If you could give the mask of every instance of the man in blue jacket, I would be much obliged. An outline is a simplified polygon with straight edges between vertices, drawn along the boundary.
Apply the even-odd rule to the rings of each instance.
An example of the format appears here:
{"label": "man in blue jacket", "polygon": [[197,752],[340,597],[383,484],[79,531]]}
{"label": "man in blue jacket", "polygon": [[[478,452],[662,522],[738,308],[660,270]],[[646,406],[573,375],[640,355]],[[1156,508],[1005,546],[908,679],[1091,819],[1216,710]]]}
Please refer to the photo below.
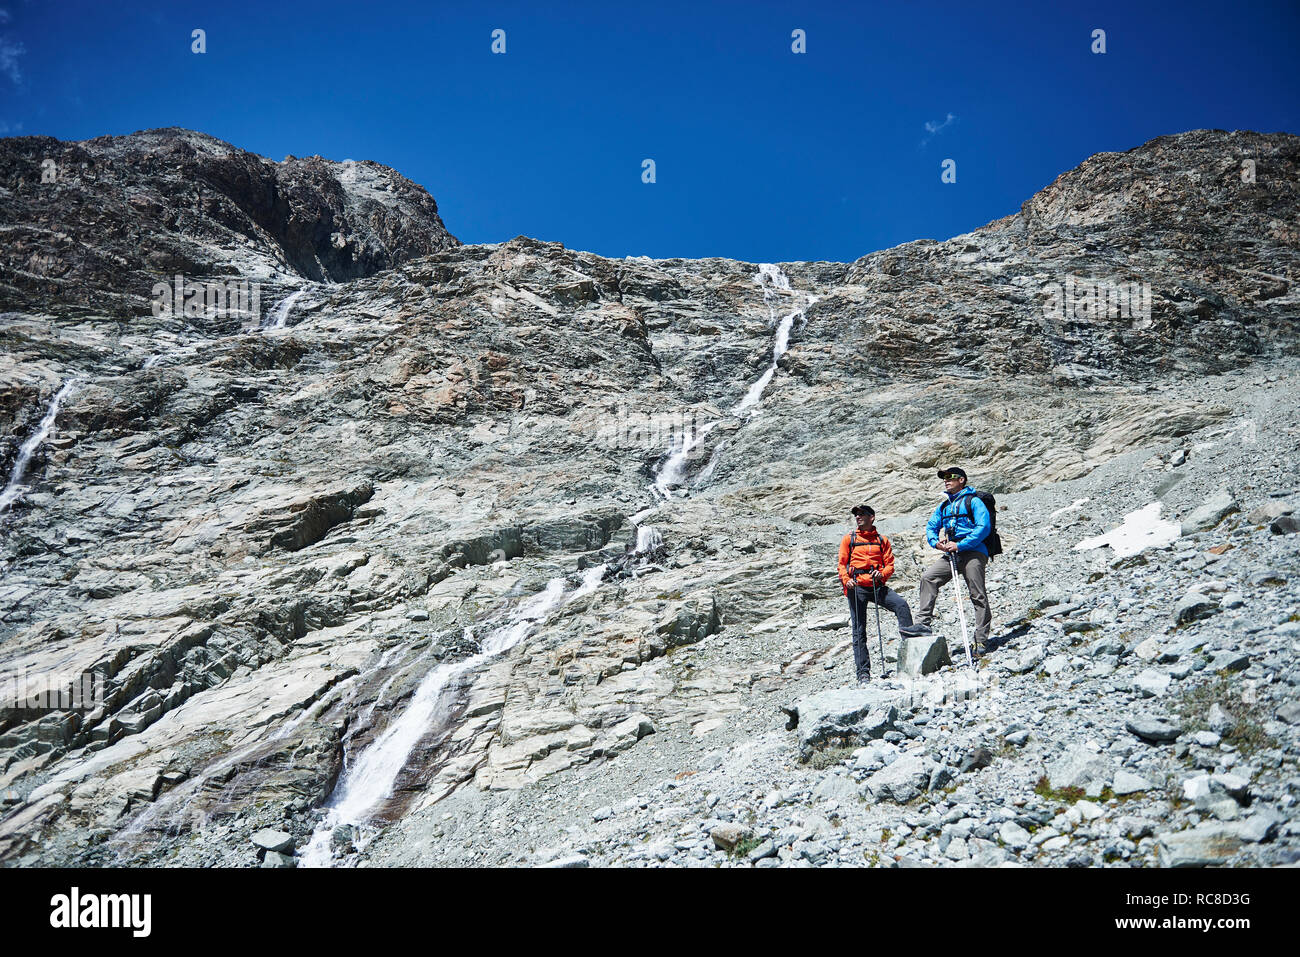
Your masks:
{"label": "man in blue jacket", "polygon": [[961,468],[945,468],[936,473],[944,483],[946,498],[935,510],[927,525],[927,539],[930,546],[944,553],[922,573],[919,589],[918,623],[911,629],[899,629],[902,634],[929,634],[936,599],[940,588],[952,579],[952,567],[947,554],[954,553],[958,569],[967,584],[976,615],[974,645],[977,654],[983,651],[991,629],[992,616],[985,585],[985,571],[989,556],[984,542],[992,529],[992,521],[987,508],[968,484],[966,473]]}

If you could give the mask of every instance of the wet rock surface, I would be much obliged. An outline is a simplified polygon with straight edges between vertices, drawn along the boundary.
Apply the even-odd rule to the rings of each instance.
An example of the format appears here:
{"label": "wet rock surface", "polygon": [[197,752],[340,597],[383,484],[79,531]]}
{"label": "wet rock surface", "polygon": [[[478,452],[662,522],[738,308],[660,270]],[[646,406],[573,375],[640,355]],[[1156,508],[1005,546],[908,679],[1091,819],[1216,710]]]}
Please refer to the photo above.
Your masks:
{"label": "wet rock surface", "polygon": [[[74,381],[22,481],[27,490],[0,517],[0,663],[8,675],[98,675],[103,693],[88,710],[8,707],[0,714],[0,860],[8,864],[724,866],[1280,864],[1297,858],[1296,644],[1300,639],[1296,538],[1269,527],[1296,512],[1296,137],[1200,131],[1093,158],[1030,199],[1020,213],[943,243],[918,241],[847,264],[605,259],[525,237],[490,246],[458,246],[425,192],[381,167],[253,158],[195,133],[159,131],[110,141],[0,140],[3,218],[19,227],[0,267],[0,462],[7,476],[59,388]],[[857,689],[834,556],[852,504],[869,499],[895,546],[894,588],[915,606],[937,466],[956,461],[997,497],[1005,554],[988,565],[995,620],[988,652],[967,668],[950,586],[940,594],[933,641],[902,655],[891,615],[882,622],[888,671],[915,671]],[[171,269],[155,253],[186,257],[186,271],[258,273],[276,294],[303,291],[280,326],[247,331],[151,315],[148,288]],[[1042,289],[1073,274],[1150,282],[1151,321],[1048,318]],[[1183,534],[1137,552],[1077,547],[1155,502]],[[353,820],[335,819],[362,758],[392,752],[390,785]],[[87,168],[38,211],[39,155],[57,148]],[[88,209],[87,248],[84,261],[60,252],[52,227]],[[1234,157],[1244,149],[1277,171],[1241,196]],[[769,368],[780,329],[791,339],[757,401],[736,411]],[[201,219],[181,206],[186,179],[207,177]],[[688,449],[651,412],[696,423]],[[273,216],[248,197],[272,186],[288,205]]]}

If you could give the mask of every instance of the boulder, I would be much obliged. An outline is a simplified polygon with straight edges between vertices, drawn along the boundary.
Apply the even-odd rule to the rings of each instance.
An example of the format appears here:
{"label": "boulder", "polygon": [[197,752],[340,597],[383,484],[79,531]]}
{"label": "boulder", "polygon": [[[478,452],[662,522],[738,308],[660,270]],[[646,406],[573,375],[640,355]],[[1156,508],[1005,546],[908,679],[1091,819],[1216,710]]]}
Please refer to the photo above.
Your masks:
{"label": "boulder", "polygon": [[959,765],[959,769],[963,774],[973,770],[987,767],[993,762],[993,754],[985,748],[977,747],[963,757]]}
{"label": "boulder", "polygon": [[1212,529],[1228,515],[1239,511],[1239,506],[1229,490],[1222,488],[1190,513],[1181,523],[1183,535],[1187,535]]}
{"label": "boulder", "polygon": [[1242,845],[1243,841],[1232,824],[1216,823],[1206,823],[1181,832],[1162,834],[1158,836],[1158,849],[1160,864],[1169,867],[1202,867],[1224,863],[1233,857]]}
{"label": "boulder", "polygon": [[864,790],[878,803],[885,801],[905,803],[914,799],[926,790],[934,768],[933,763],[919,756],[908,755],[899,758],[890,765],[870,776],[864,784]]}
{"label": "boulder", "polygon": [[898,667],[898,673],[913,676],[928,675],[952,663],[945,637],[937,634],[923,636],[905,637],[900,640]]}
{"label": "boulder", "polygon": [[1014,673],[1024,673],[1033,670],[1044,658],[1044,646],[1040,644],[1025,649],[1014,661],[1007,665],[1007,669]]}
{"label": "boulder", "polygon": [[1268,524],[1274,520],[1290,514],[1295,511],[1292,506],[1277,500],[1267,502],[1251,510],[1246,517],[1246,521],[1254,525]]}
{"label": "boulder", "polygon": [[1136,716],[1126,721],[1125,726],[1128,731],[1144,741],[1151,743],[1167,743],[1175,741],[1182,733],[1181,726],[1169,720],[1153,716]]}
{"label": "boulder", "polygon": [[733,824],[723,824],[711,829],[710,835],[716,847],[729,853],[733,852],[740,842],[752,836],[752,831],[744,826]]}
{"label": "boulder", "polygon": [[1152,789],[1153,785],[1141,776],[1127,770],[1122,769],[1116,772],[1112,784],[1112,790],[1118,797],[1147,791]]}
{"label": "boulder", "polygon": [[251,840],[254,845],[268,852],[287,852],[293,848],[293,837],[286,832],[272,829],[264,829],[256,832],[251,836]]}
{"label": "boulder", "polygon": [[1145,669],[1133,679],[1133,689],[1147,697],[1161,697],[1166,693],[1170,685],[1172,678],[1170,674],[1152,669]]}
{"label": "boulder", "polygon": [[813,750],[833,742],[848,746],[861,744],[880,737],[894,728],[898,712],[895,706],[900,694],[875,687],[858,689],[834,689],[813,694],[801,699],[787,712],[796,716],[800,754],[806,759]]}
{"label": "boulder", "polygon": [[1050,785],[1053,789],[1078,788],[1087,791],[1090,786],[1097,785],[1104,787],[1110,783],[1115,770],[1113,762],[1109,757],[1092,752],[1079,746],[1048,766],[1046,772]]}
{"label": "boulder", "polygon": [[1006,821],[1000,826],[998,834],[1002,842],[1007,846],[1017,850],[1028,846],[1031,840],[1031,834],[1025,829],[1013,821]]}
{"label": "boulder", "polygon": [[1173,612],[1173,617],[1175,625],[1182,625],[1210,617],[1219,610],[1218,602],[1206,595],[1198,592],[1186,594],[1176,605]]}
{"label": "boulder", "polygon": [[1294,534],[1300,531],[1300,519],[1293,515],[1287,515],[1274,520],[1269,525],[1270,532],[1275,535],[1285,535]]}

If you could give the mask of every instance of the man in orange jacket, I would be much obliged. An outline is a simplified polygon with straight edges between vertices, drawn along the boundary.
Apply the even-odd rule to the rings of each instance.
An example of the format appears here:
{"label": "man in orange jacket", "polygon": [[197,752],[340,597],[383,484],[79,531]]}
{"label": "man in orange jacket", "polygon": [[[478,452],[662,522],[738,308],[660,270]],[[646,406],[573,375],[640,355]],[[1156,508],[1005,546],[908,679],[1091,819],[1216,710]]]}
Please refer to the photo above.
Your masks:
{"label": "man in orange jacket", "polygon": [[[907,602],[885,584],[895,571],[891,542],[874,527],[874,511],[869,505],[859,505],[852,508],[857,530],[843,537],[839,551],[838,573],[850,607],[853,646],[857,680],[860,687],[870,679],[870,663],[866,635],[867,603],[874,602],[895,614],[899,629],[912,627],[911,613]],[[883,676],[884,661],[879,665]]]}

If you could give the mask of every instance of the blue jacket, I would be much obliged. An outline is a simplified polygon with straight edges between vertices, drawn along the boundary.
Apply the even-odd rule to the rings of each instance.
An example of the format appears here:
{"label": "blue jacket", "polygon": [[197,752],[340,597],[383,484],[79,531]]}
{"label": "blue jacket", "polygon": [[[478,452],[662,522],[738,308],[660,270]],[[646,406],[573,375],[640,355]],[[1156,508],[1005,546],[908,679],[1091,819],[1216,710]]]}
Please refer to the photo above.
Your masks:
{"label": "blue jacket", "polygon": [[[948,500],[936,507],[927,525],[927,540],[932,547],[938,545],[940,529],[948,529],[948,540],[956,540],[960,552],[971,551],[988,554],[984,541],[991,531],[991,518],[985,505],[975,494],[975,488],[968,485],[957,493],[948,495]],[[961,499],[970,497],[971,517],[966,517],[967,506]]]}

